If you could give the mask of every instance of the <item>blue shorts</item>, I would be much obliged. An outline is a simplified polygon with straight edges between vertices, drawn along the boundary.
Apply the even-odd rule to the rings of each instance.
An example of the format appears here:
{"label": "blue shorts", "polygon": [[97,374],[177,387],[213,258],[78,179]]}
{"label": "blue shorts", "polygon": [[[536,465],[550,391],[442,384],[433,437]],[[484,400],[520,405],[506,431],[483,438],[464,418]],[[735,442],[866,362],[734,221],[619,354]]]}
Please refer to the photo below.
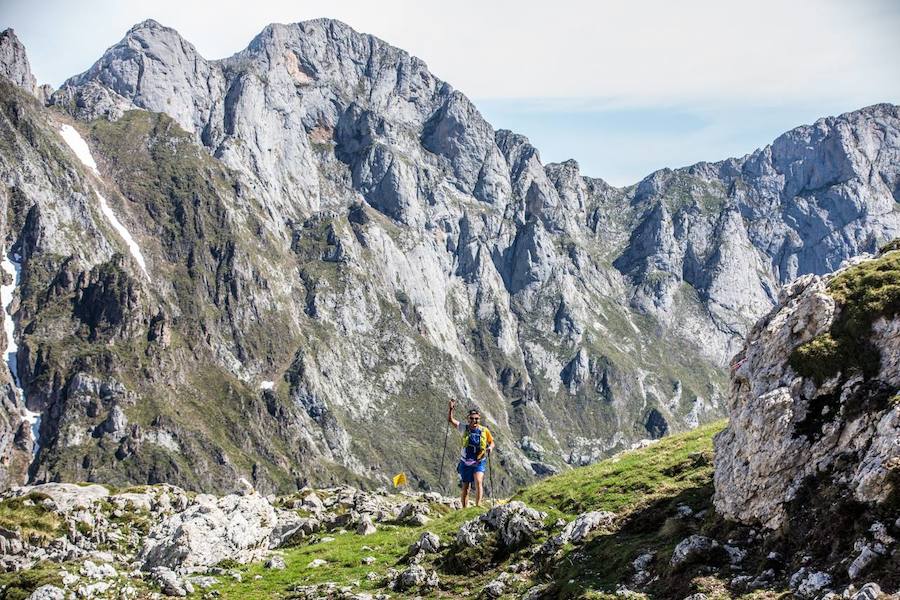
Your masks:
{"label": "blue shorts", "polygon": [[478,461],[471,465],[466,465],[465,461],[460,460],[458,464],[457,469],[463,483],[473,483],[475,473],[478,472],[484,473],[486,466],[486,459]]}

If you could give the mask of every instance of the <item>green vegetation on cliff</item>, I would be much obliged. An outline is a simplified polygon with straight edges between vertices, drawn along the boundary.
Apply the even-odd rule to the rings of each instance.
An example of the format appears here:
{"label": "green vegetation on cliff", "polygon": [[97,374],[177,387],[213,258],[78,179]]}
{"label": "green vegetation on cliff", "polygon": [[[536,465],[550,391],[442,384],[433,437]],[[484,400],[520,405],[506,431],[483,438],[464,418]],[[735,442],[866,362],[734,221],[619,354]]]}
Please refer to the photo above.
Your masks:
{"label": "green vegetation on cliff", "polygon": [[837,275],[828,285],[828,290],[839,306],[840,313],[829,331],[796,348],[790,358],[790,364],[800,375],[813,378],[818,384],[840,372],[847,376],[858,372],[868,379],[879,372],[881,357],[869,341],[873,323],[880,317],[892,318],[900,313],[900,250],[894,248],[895,244],[888,244],[878,257],[850,268]]}

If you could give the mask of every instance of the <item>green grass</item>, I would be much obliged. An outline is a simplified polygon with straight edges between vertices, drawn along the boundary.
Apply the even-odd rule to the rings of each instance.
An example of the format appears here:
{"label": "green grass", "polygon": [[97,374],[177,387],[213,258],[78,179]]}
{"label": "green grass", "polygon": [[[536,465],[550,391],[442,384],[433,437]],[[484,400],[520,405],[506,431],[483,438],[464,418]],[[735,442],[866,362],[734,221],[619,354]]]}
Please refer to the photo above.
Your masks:
{"label": "green grass", "polygon": [[[691,533],[680,521],[669,518],[675,505],[683,502],[698,511],[709,507],[712,488],[712,436],[724,426],[723,420],[686,433],[668,437],[644,449],[622,453],[600,463],[562,473],[519,491],[514,497],[548,513],[548,523],[561,516],[570,519],[583,510],[609,510],[619,513],[622,525],[613,532],[597,536],[584,547],[566,549],[560,559],[546,566],[535,580],[522,583],[516,593],[551,577],[555,582],[553,592],[561,597],[599,598],[629,573],[631,561],[646,548],[657,552],[663,565],[677,542]],[[374,535],[362,537],[353,533],[325,534],[336,539],[284,549],[285,571],[265,569],[261,563],[237,567],[243,581],[235,582],[227,575],[219,577],[221,583],[215,588],[223,598],[257,599],[290,597],[292,588],[331,582],[358,590],[379,591],[388,568],[405,569],[402,560],[408,548],[425,530],[437,533],[445,547],[452,542],[460,525],[485,511],[484,507],[458,511],[432,510],[433,521],[422,527],[382,524]],[[442,586],[429,597],[473,597],[509,563],[523,558],[521,553],[486,561],[477,569],[459,568],[465,557],[447,554],[426,569],[437,568]],[[391,593],[392,597],[416,597],[422,590],[410,590],[404,593]],[[308,568],[309,563],[318,557],[328,562],[319,568]],[[368,572],[376,572],[380,577],[374,581],[365,580]],[[377,559],[372,565],[361,564],[366,555]]]}
{"label": "green grass", "polygon": [[[7,529],[19,531],[22,537],[40,545],[57,537],[61,533],[62,523],[55,513],[43,507],[40,502],[48,496],[36,493],[32,493],[26,496],[7,499],[0,502],[0,526]],[[29,507],[28,502],[33,503]]]}
{"label": "green grass", "polygon": [[648,447],[623,453],[593,465],[561,473],[519,491],[514,497],[540,510],[557,511],[569,515],[591,510],[604,510],[624,514],[661,498],[670,497],[712,481],[712,436],[724,427],[725,421],[717,421],[683,434],[667,437]]}
{"label": "green grass", "polygon": [[880,354],[869,340],[874,322],[880,317],[890,318],[900,314],[900,251],[889,244],[880,256],[870,261],[866,261],[846,270],[832,280],[828,286],[828,292],[840,306],[840,313],[829,331],[794,349],[790,357],[790,364],[801,376],[813,378],[819,384],[841,372],[846,377],[858,372],[868,378],[877,374],[880,368]]}
{"label": "green grass", "polygon": [[42,562],[27,570],[5,573],[0,573],[0,600],[26,600],[35,589],[48,584],[62,586],[62,581],[60,575],[61,565],[53,562]]}
{"label": "green grass", "polygon": [[[331,582],[341,585],[354,585],[358,582],[361,589],[373,590],[381,588],[381,579],[369,582],[364,578],[368,572],[373,571],[383,576],[389,567],[404,568],[399,562],[406,554],[408,547],[425,531],[431,531],[440,535],[443,545],[451,541],[460,525],[484,512],[484,508],[472,508],[450,512],[421,527],[379,524],[377,533],[367,536],[359,536],[354,533],[324,534],[320,537],[334,537],[334,541],[322,542],[285,549],[283,553],[286,570],[267,570],[261,563],[237,568],[243,577],[241,582],[231,581],[227,575],[219,578],[223,583],[216,588],[223,598],[255,600],[283,597],[295,586],[303,586]],[[309,563],[315,559],[324,559],[328,564],[315,568],[308,568]],[[363,565],[362,558],[373,556],[377,561],[370,565]],[[261,579],[254,578],[261,574]]]}

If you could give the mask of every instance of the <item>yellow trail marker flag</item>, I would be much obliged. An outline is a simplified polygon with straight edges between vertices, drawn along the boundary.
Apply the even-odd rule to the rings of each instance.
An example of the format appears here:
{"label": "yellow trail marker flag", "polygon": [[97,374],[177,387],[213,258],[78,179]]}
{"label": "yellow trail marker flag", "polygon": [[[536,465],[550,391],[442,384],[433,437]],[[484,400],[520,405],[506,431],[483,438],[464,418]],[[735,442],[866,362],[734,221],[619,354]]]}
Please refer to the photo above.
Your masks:
{"label": "yellow trail marker flag", "polygon": [[407,484],[407,479],[405,473],[401,472],[393,477],[392,481],[395,488]]}

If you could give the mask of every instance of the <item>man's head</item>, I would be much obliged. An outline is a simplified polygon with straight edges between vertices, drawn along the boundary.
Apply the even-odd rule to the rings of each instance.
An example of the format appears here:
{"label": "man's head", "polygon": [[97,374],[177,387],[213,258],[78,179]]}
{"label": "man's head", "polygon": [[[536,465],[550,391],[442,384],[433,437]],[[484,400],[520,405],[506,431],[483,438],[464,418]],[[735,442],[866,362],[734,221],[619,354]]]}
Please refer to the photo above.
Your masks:
{"label": "man's head", "polygon": [[469,425],[476,425],[480,423],[481,416],[479,410],[476,408],[471,408],[468,412],[467,417]]}

